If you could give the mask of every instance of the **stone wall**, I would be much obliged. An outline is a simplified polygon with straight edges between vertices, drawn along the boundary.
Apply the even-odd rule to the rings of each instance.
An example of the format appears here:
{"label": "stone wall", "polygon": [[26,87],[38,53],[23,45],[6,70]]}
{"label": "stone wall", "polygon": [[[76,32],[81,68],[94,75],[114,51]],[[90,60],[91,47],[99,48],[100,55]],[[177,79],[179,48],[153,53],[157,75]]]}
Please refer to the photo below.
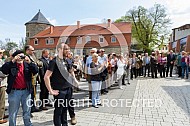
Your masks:
{"label": "stone wall", "polygon": [[[51,25],[43,24],[26,24],[26,36],[27,44],[29,42],[29,38],[32,37],[38,33],[44,30],[50,26]],[[29,37],[27,37],[27,33],[29,33]]]}

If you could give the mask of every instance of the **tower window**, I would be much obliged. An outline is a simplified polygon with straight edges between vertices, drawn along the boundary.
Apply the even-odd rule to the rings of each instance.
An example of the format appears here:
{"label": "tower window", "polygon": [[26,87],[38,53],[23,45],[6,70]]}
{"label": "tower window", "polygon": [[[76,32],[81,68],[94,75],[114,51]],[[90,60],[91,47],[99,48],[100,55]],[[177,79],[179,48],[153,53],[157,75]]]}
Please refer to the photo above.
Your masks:
{"label": "tower window", "polygon": [[28,31],[26,34],[26,37],[30,37],[30,35]]}

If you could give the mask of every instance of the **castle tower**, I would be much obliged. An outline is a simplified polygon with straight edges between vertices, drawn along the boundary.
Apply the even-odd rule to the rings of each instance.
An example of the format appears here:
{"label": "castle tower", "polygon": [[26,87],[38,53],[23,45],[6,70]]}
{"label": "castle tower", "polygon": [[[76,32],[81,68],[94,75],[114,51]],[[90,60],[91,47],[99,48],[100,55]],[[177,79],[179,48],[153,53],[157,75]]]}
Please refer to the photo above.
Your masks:
{"label": "castle tower", "polygon": [[40,11],[39,9],[39,11],[29,22],[25,23],[26,29],[26,40],[27,44],[29,42],[29,38],[32,37],[38,33],[44,30],[52,25],[44,16]]}

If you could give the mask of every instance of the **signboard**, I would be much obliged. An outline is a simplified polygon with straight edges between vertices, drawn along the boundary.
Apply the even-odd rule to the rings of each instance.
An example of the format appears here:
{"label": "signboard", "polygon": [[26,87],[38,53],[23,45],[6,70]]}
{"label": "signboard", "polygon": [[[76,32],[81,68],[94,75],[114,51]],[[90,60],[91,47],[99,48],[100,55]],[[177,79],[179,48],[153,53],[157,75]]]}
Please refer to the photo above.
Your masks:
{"label": "signboard", "polygon": [[180,39],[180,45],[182,45],[186,44],[187,40],[187,37]]}
{"label": "signboard", "polygon": [[172,48],[176,48],[177,42],[178,41],[172,43]]}

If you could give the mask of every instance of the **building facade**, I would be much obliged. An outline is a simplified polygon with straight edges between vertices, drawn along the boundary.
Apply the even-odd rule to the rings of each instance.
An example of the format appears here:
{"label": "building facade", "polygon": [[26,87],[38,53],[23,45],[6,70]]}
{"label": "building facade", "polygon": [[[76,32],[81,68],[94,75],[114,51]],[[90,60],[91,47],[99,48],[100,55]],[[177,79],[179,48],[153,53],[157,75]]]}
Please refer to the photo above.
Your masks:
{"label": "building facade", "polygon": [[187,51],[185,52],[190,52],[190,24],[186,24],[186,25],[181,26],[177,28],[172,29],[173,31],[171,37],[170,36],[169,50],[172,50],[176,52]]}
{"label": "building facade", "polygon": [[[58,42],[62,42],[66,43],[71,47],[71,51],[74,52],[74,55],[79,55],[81,56],[89,54],[89,49],[94,48],[94,47],[99,49],[102,48],[107,52],[105,53],[111,53],[113,52],[118,54],[123,53],[123,54],[128,53],[130,48],[131,42],[131,32],[132,24],[128,22],[114,23],[112,23],[110,19],[108,19],[108,23],[99,24],[95,24],[81,25],[79,20],[76,24],[77,25],[59,26],[54,26],[50,24],[40,11],[39,11],[33,19],[25,24],[26,26],[26,37],[28,41],[28,44],[32,45],[39,53],[42,49],[46,48],[50,49],[52,54],[54,54],[56,49],[56,46]],[[44,18],[39,19],[37,18],[42,17]],[[27,36],[29,32],[30,36]],[[37,54],[38,55],[41,53]]]}

